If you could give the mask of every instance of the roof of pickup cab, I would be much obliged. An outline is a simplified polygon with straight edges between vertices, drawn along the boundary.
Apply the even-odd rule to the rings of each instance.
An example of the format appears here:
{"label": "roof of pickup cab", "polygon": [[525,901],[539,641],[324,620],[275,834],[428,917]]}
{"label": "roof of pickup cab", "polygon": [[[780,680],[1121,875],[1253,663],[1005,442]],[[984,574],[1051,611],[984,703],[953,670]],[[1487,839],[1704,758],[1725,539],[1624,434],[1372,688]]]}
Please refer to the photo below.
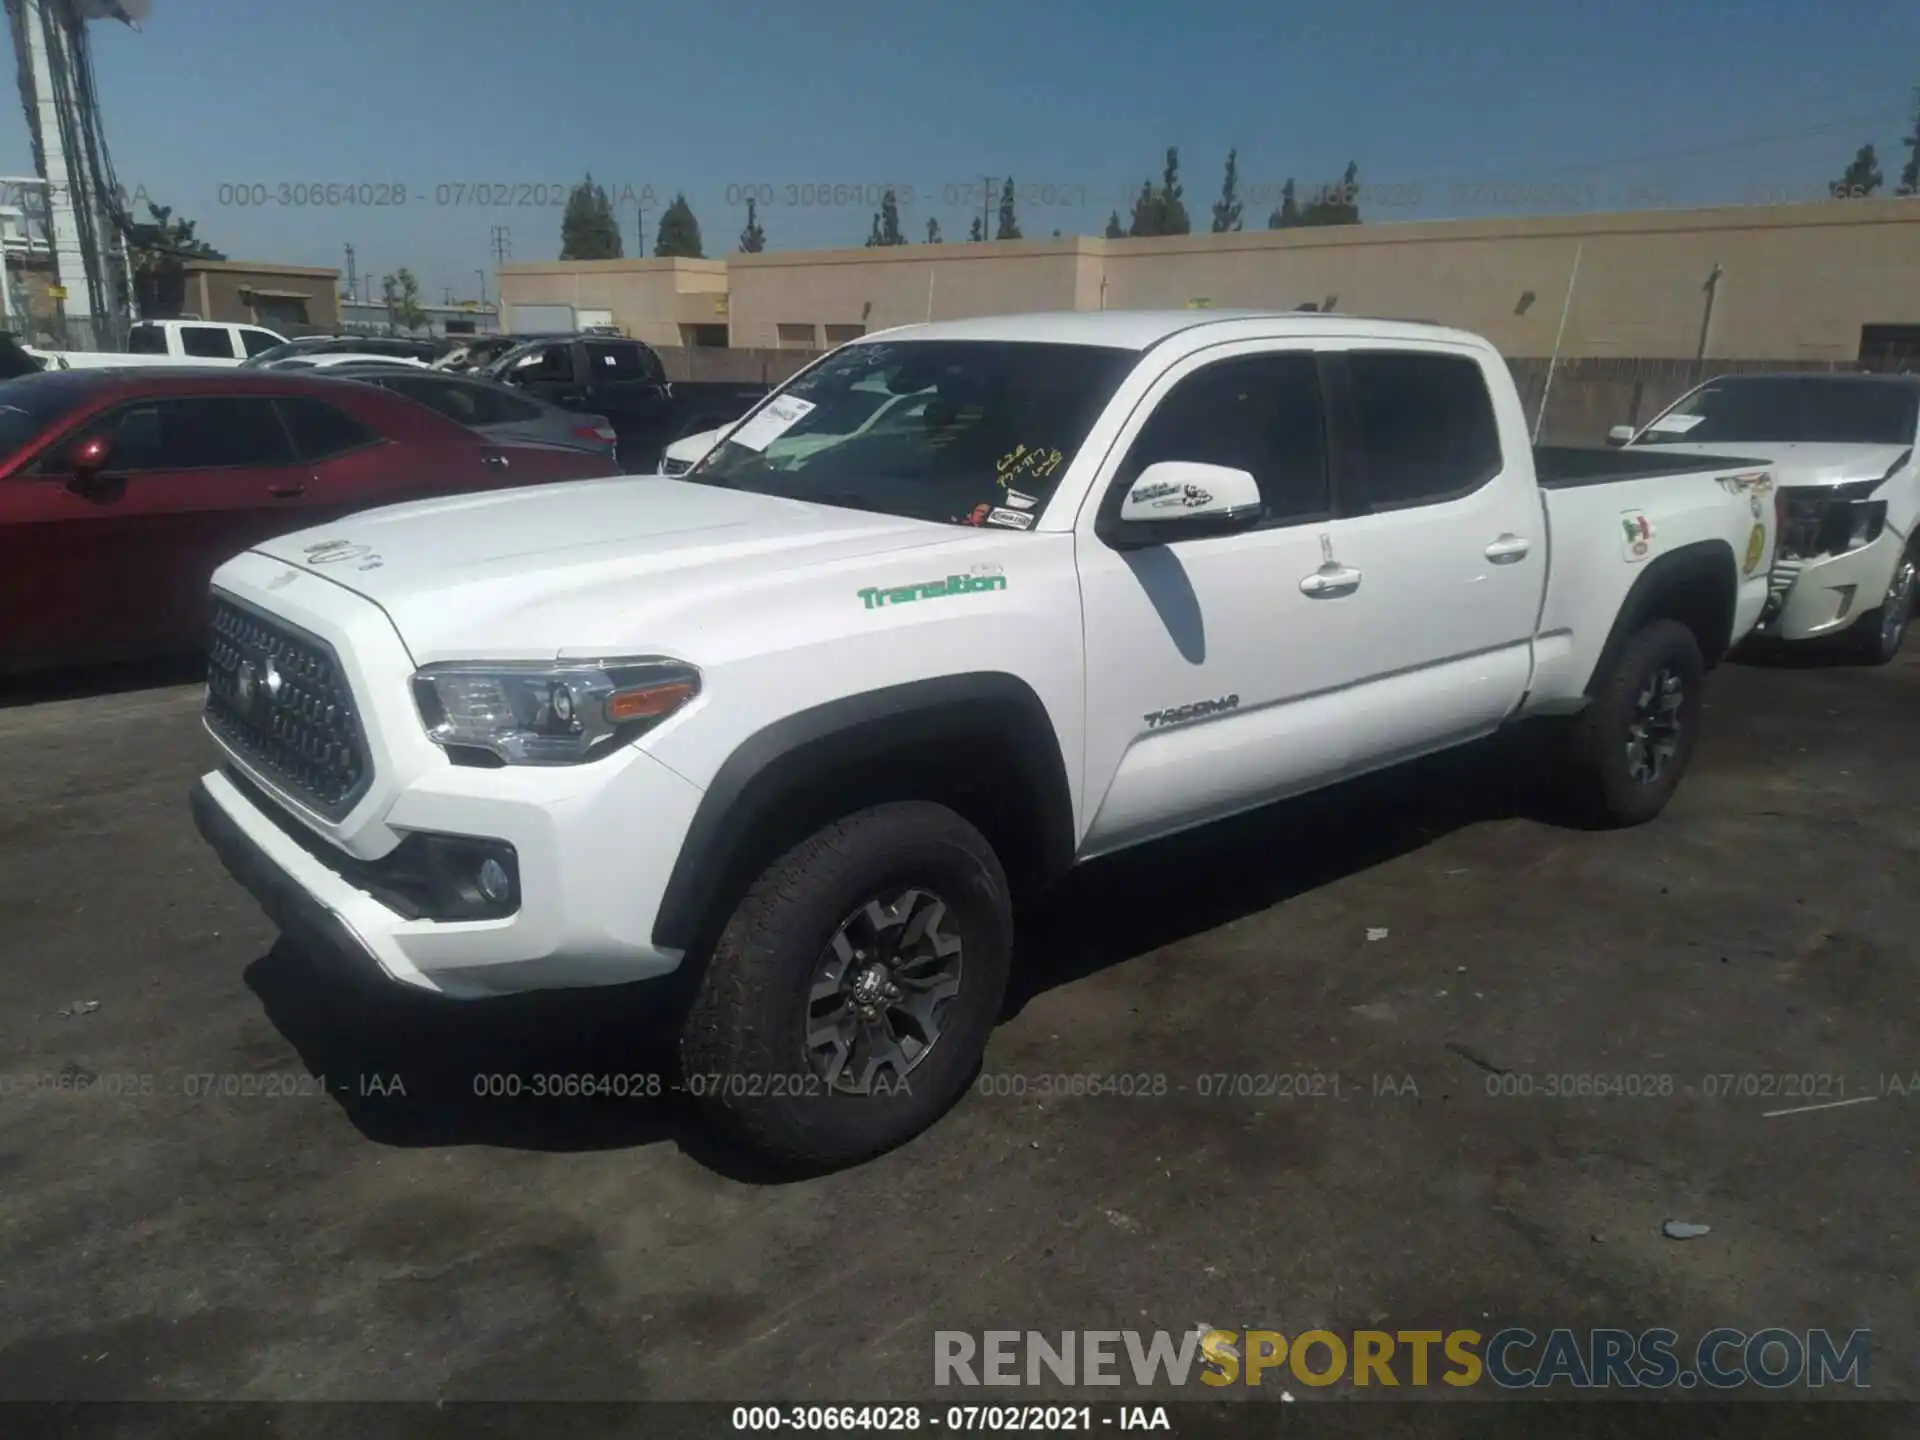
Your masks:
{"label": "roof of pickup cab", "polygon": [[1484,343],[1475,335],[1424,322],[1373,318],[1343,314],[1290,311],[1180,309],[1159,311],[1067,311],[985,316],[895,327],[862,337],[865,342],[884,339],[1000,341],[1091,345],[1145,351],[1173,336],[1215,326],[1256,321],[1272,336],[1307,338],[1332,334],[1361,334],[1371,338]]}

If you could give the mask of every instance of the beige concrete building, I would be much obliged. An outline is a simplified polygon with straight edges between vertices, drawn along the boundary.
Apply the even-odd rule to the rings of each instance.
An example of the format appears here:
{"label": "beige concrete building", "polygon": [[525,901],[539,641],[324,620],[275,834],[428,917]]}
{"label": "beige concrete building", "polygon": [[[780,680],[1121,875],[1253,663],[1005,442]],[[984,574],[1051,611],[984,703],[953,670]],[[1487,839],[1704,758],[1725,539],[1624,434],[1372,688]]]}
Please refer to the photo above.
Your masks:
{"label": "beige concrete building", "polygon": [[612,311],[617,325],[657,346],[705,346],[724,340],[734,348],[812,350],[864,332],[927,319],[1032,310],[1191,307],[1333,308],[1350,313],[1435,320],[1485,333],[1511,357],[1548,356],[1565,317],[1561,354],[1572,359],[1736,359],[1810,363],[1849,361],[1884,343],[1920,352],[1920,198],[1490,220],[1396,223],[1111,241],[1086,237],[830,251],[779,251],[700,261],[649,259],[503,266],[498,283],[507,302],[560,302]]}
{"label": "beige concrete building", "polygon": [[195,259],[182,262],[185,284],[183,309],[204,319],[261,325],[286,334],[335,331],[339,324],[338,291],[340,273],[337,269]]}
{"label": "beige concrete building", "polygon": [[567,304],[577,309],[607,310],[626,333],[658,348],[688,346],[727,346],[729,311],[729,264],[722,260],[634,258],[621,260],[531,262],[502,265],[497,276],[504,328],[513,331],[512,306]]}

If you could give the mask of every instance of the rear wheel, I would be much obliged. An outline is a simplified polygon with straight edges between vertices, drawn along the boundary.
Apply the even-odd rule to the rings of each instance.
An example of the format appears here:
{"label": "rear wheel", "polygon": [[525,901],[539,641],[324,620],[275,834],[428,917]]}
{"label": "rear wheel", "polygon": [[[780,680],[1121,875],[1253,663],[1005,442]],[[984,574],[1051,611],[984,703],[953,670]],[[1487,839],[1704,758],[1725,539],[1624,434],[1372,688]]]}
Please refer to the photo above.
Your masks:
{"label": "rear wheel", "polygon": [[1910,550],[1901,557],[1880,605],[1860,619],[1854,633],[1860,657],[1870,664],[1879,665],[1891,662],[1899,653],[1912,619],[1916,601],[1917,577],[1916,552]]}
{"label": "rear wheel", "polygon": [[1675,620],[1659,620],[1637,633],[1623,648],[1610,675],[1574,727],[1571,758],[1572,789],[1584,819],[1609,828],[1642,824],[1658,815],[1673,795],[1692,757],[1699,736],[1705,664],[1693,632]]}
{"label": "rear wheel", "polygon": [[849,1163],[890,1149],[930,1125],[959,1097],[975,1070],[999,1011],[1011,962],[1012,924],[1006,876],[986,839],[954,811],[929,802],[878,805],[826,826],[774,861],[750,887],[714,947],[683,1029],[680,1047],[684,1082],[719,1123],[760,1153],[779,1162],[811,1168]]}

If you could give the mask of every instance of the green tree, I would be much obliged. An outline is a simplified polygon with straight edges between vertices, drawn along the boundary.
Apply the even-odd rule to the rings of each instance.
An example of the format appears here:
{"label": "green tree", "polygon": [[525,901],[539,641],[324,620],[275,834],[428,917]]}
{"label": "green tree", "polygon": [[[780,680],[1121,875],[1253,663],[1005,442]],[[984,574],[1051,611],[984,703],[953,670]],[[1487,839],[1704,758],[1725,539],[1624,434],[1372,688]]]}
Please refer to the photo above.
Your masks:
{"label": "green tree", "polygon": [[571,189],[562,218],[562,247],[559,259],[566,260],[614,259],[623,257],[623,250],[620,230],[604,188],[594,182],[589,172],[583,181]]}
{"label": "green tree", "polygon": [[1110,239],[1124,238],[1127,232],[1120,224],[1116,210],[1110,212],[1110,216],[1105,229],[1105,238]]}
{"label": "green tree", "polygon": [[870,247],[879,246],[887,247],[904,245],[908,243],[900,227],[898,210],[895,192],[890,188],[884,192],[881,211],[874,215],[869,237],[865,243]]}
{"label": "green tree", "polygon": [[1213,206],[1211,230],[1214,234],[1238,231],[1242,228],[1242,205],[1238,191],[1237,168],[1237,149],[1230,149],[1227,159],[1221,197]]}
{"label": "green tree", "polygon": [[1909,153],[1900,175],[1896,194],[1903,196],[1920,195],[1920,87],[1915,88],[1915,114],[1912,124],[1912,132],[1901,141]]}
{"label": "green tree", "polygon": [[1015,183],[1010,175],[1004,181],[999,204],[997,226],[995,240],[1017,240],[1023,238],[1015,213]]}
{"label": "green tree", "polygon": [[1861,146],[1839,180],[1829,187],[1833,197],[1840,199],[1867,198],[1882,186],[1883,178],[1872,144]]}
{"label": "green tree", "polygon": [[1177,147],[1168,147],[1161,185],[1157,191],[1150,180],[1144,182],[1134,202],[1132,221],[1128,231],[1129,236],[1177,235],[1190,233],[1190,221],[1182,199],[1182,188],[1179,180]]}
{"label": "green tree", "polygon": [[1146,179],[1134,201],[1132,214],[1127,233],[1130,237],[1148,237],[1160,234],[1159,224],[1160,216],[1156,198],[1151,181]]}
{"label": "green tree", "polygon": [[739,241],[739,250],[744,253],[761,253],[765,247],[765,234],[757,219],[756,200],[750,195],[747,200],[747,223],[741,234]]}
{"label": "green tree", "polygon": [[125,216],[125,199],[121,199],[121,220],[125,227],[134,279],[135,295],[140,314],[148,318],[167,318],[179,315],[185,304],[184,258],[227,259],[225,255],[195,235],[196,222],[173,218],[172,207],[155,205],[142,189],[134,197],[144,203],[150,219],[134,223]]}
{"label": "green tree", "polygon": [[971,222],[969,237],[969,242],[979,242],[984,239],[982,217],[974,216]]}
{"label": "green tree", "polygon": [[1295,182],[1291,176],[1283,183],[1280,205],[1270,213],[1267,224],[1268,229],[1292,228],[1300,224],[1300,212],[1295,193]]}
{"label": "green tree", "polygon": [[1298,223],[1307,226],[1343,225],[1360,223],[1358,204],[1359,188],[1357,178],[1357,163],[1349,161],[1340,184],[1324,186],[1300,212]]}
{"label": "green tree", "polygon": [[409,268],[403,267],[384,276],[381,283],[382,294],[388,317],[389,328],[411,332],[421,327],[426,321],[426,315],[419,302],[419,282]]}
{"label": "green tree", "polygon": [[1159,233],[1167,235],[1180,235],[1190,233],[1189,217],[1182,201],[1182,189],[1178,176],[1178,147],[1169,147],[1166,153],[1162,184],[1158,197],[1161,227]]}
{"label": "green tree", "polygon": [[656,257],[703,258],[702,240],[698,223],[683,193],[678,193],[664,210],[659,224],[654,252]]}
{"label": "green tree", "polygon": [[926,244],[938,244],[942,243],[940,228],[937,217],[929,217],[926,226]]}

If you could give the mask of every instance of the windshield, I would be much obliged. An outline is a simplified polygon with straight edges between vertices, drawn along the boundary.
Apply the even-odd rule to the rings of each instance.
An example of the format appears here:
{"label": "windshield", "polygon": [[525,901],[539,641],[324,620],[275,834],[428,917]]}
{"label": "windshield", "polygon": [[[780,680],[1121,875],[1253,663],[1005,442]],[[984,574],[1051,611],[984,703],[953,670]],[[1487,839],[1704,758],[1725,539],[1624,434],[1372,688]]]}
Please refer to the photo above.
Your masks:
{"label": "windshield", "polygon": [[1139,357],[1136,351],[1075,345],[978,341],[903,341],[850,345],[792,381],[682,478],[694,481],[938,522],[1026,529],[1040,513],[1104,405]]}
{"label": "windshield", "polygon": [[78,392],[58,382],[31,376],[0,383],[0,455],[11,455],[46,434],[76,403]]}
{"label": "windshield", "polygon": [[0,455],[9,455],[31,443],[43,430],[43,422],[30,413],[13,405],[0,404]]}
{"label": "windshield", "polygon": [[1769,377],[1712,381],[1688,395],[1648,425],[1635,444],[1823,443],[1912,444],[1920,418],[1920,386],[1883,380],[1815,377]]}

